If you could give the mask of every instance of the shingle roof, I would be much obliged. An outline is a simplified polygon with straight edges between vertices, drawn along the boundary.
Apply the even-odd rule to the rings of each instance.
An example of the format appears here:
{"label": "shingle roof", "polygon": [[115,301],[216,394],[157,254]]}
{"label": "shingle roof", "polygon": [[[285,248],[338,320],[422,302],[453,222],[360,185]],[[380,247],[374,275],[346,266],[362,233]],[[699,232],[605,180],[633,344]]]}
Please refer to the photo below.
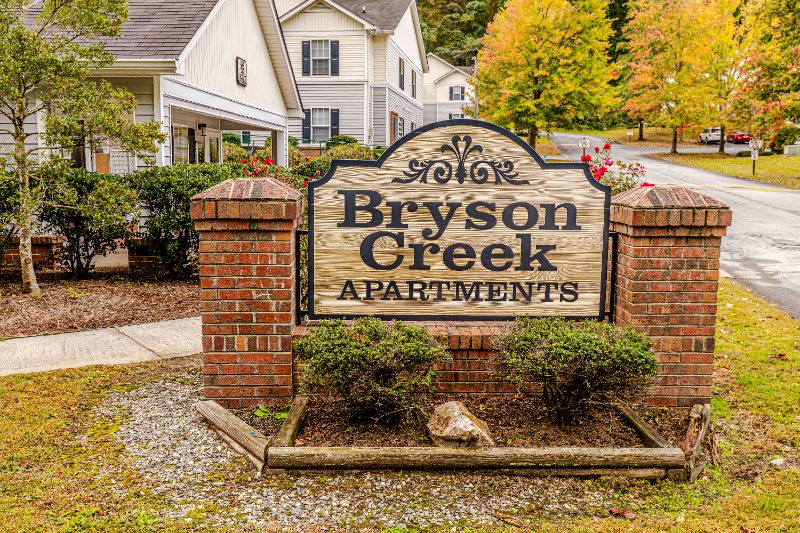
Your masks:
{"label": "shingle roof", "polygon": [[331,0],[363,19],[383,30],[394,30],[406,12],[412,0]]}
{"label": "shingle roof", "polygon": [[104,39],[107,49],[120,59],[177,59],[214,7],[218,0],[129,0],[130,13],[128,22],[123,26],[121,39]]}
{"label": "shingle roof", "polygon": [[472,66],[456,66],[457,69],[463,72],[467,75],[472,77],[474,70],[474,65],[470,65]]}

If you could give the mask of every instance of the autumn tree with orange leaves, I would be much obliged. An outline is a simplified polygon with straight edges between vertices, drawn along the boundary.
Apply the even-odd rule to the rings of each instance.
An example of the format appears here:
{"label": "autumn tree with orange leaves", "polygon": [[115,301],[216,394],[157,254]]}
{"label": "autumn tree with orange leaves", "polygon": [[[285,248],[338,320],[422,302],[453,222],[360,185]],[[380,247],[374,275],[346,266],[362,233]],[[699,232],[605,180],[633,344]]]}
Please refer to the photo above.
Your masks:
{"label": "autumn tree with orange leaves", "polygon": [[556,127],[569,127],[583,119],[586,113],[608,107],[613,99],[607,85],[613,76],[614,67],[610,65],[607,50],[612,27],[606,16],[606,3],[598,0],[511,0],[488,27],[483,49],[479,52],[477,85],[481,115],[490,121],[517,131],[527,131],[529,144],[535,147],[535,139],[539,131],[549,131]]}

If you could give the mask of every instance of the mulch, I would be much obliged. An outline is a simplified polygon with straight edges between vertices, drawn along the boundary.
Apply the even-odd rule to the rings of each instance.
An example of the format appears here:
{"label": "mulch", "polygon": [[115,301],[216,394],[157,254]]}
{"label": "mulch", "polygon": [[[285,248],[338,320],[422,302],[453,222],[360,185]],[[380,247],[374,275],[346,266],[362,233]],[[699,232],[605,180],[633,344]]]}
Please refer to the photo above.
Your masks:
{"label": "mulch", "polygon": [[[441,396],[422,406],[423,413],[430,415],[438,405],[451,400],[461,400],[475,416],[487,423],[496,446],[537,447],[643,447],[642,443],[635,431],[612,409],[595,408],[575,424],[562,426],[551,422],[540,405],[530,398],[510,397],[498,397],[484,398],[464,396]],[[351,420],[342,402],[311,397],[305,421],[298,435],[296,446],[386,446],[421,447],[433,445],[410,415],[391,425],[362,420]],[[271,418],[262,419],[252,414],[255,408],[235,413],[267,436],[277,434],[281,422]]]}
{"label": "mulch", "polygon": [[41,293],[25,295],[21,292],[20,271],[0,271],[0,340],[5,338],[92,329],[198,316],[200,312],[200,289],[198,280],[147,280],[129,276],[127,269],[96,269],[87,280],[72,280],[62,271],[41,271],[36,274],[41,289]]}

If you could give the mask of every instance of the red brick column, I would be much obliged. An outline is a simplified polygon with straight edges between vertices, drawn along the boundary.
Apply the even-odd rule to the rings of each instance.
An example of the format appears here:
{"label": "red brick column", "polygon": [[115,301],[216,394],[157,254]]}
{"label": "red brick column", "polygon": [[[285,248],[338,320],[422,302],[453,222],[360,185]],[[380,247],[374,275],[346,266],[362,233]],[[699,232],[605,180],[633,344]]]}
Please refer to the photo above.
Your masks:
{"label": "red brick column", "polygon": [[688,188],[662,188],[642,187],[620,194],[612,199],[611,230],[618,232],[617,288],[614,322],[622,326],[632,326],[653,340],[655,353],[660,362],[659,383],[647,401],[655,405],[686,406],[710,400],[711,393],[720,250],[721,240],[731,222],[732,214],[728,206]]}
{"label": "red brick column", "polygon": [[226,181],[192,198],[191,213],[200,234],[199,265],[201,278],[204,363],[204,396],[226,407],[238,407],[258,404],[279,405],[287,403],[292,394],[292,328],[296,321],[294,299],[295,267],[295,234],[304,213],[303,194],[274,179],[237,179]]}

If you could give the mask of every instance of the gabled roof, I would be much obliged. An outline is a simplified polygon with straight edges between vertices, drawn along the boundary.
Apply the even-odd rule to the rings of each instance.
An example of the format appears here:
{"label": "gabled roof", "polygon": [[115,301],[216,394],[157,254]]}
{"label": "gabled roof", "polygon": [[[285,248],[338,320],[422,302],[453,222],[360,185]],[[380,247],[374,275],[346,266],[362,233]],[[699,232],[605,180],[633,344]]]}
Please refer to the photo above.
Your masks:
{"label": "gabled roof", "polygon": [[351,12],[368,21],[382,30],[394,30],[400,22],[411,4],[414,0],[332,0]]}
{"label": "gabled roof", "polygon": [[435,80],[435,82],[438,82],[446,77],[450,75],[454,72],[459,71],[467,76],[472,77],[474,72],[474,66],[456,66],[445,60],[437,55],[432,53],[428,53],[427,56],[435,58],[451,68],[447,73]]}

